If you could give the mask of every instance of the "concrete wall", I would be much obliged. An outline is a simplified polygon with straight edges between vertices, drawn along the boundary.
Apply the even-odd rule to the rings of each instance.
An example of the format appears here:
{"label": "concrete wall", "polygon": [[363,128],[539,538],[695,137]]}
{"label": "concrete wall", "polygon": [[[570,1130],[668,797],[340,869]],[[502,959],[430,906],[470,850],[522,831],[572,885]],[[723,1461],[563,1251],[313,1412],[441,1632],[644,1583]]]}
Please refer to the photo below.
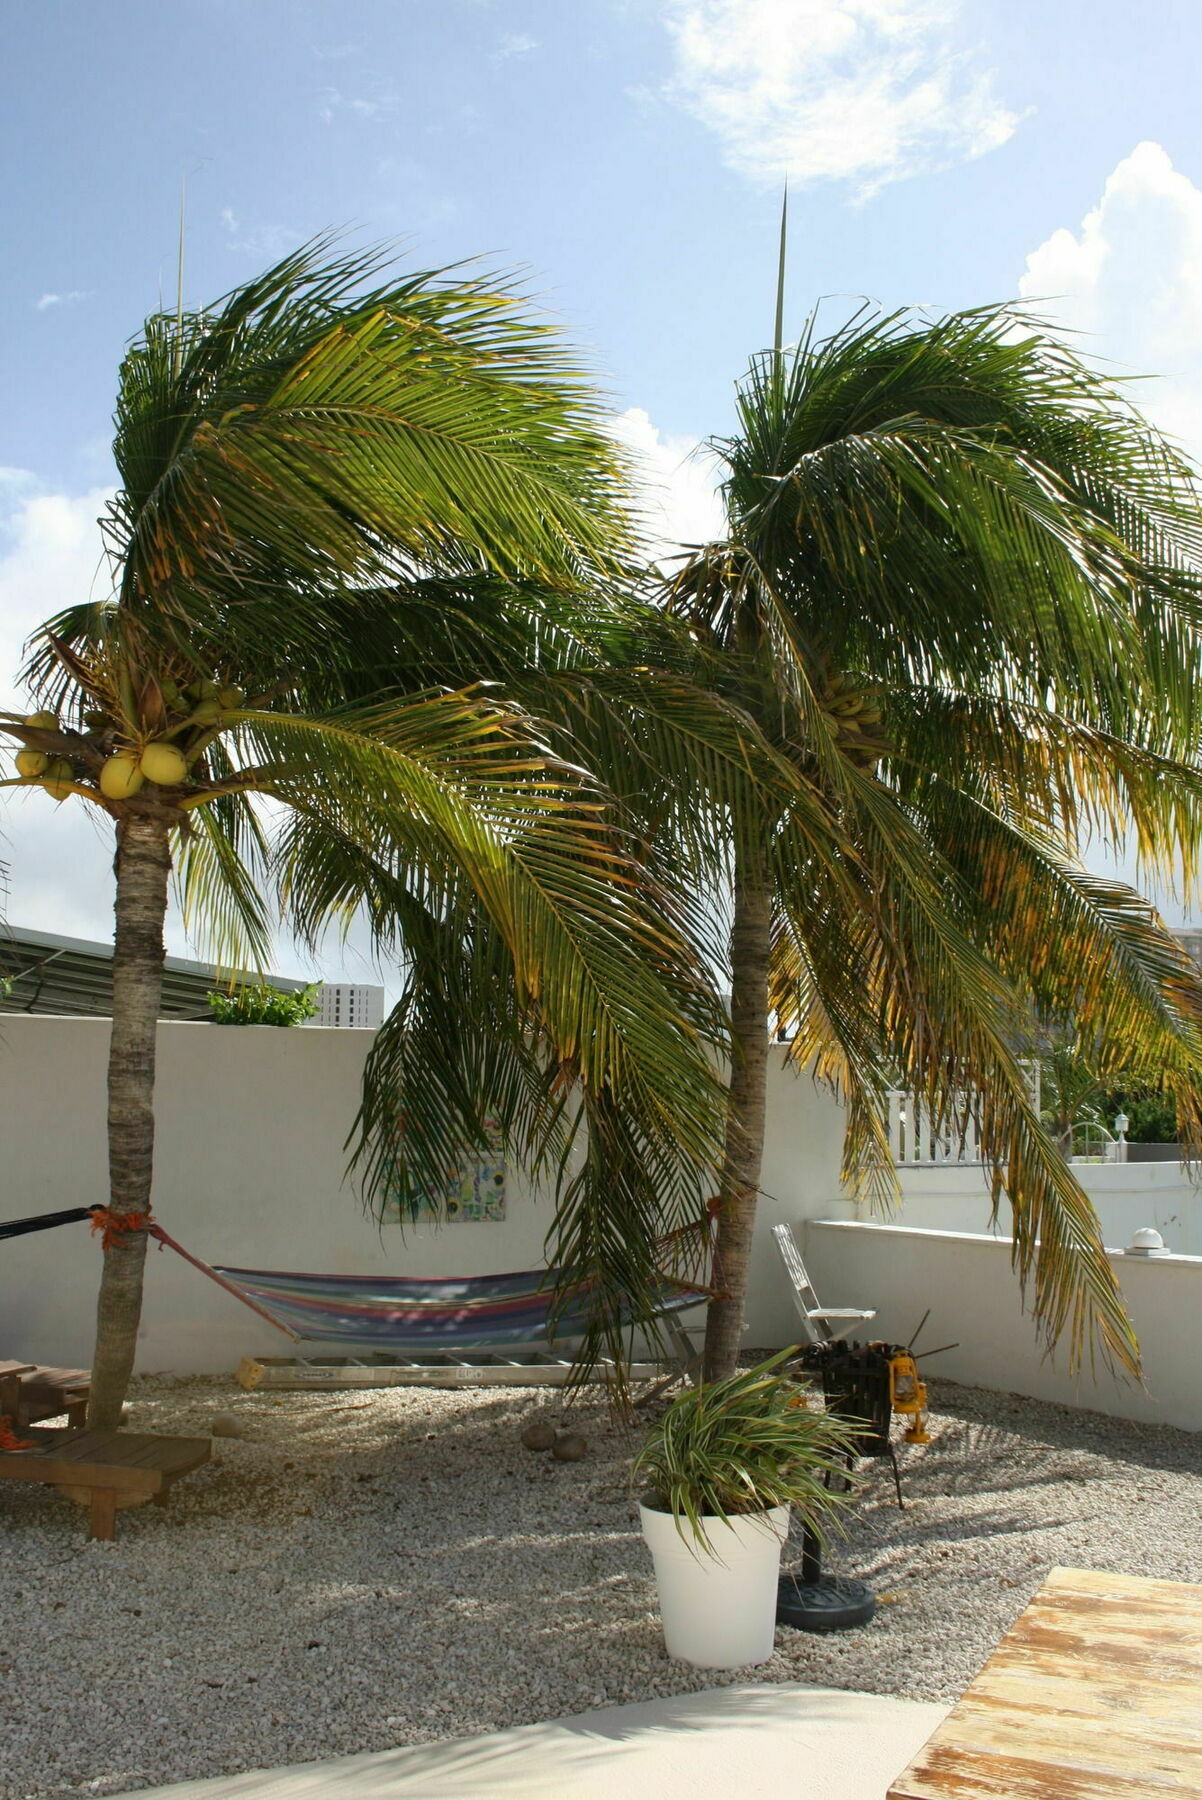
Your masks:
{"label": "concrete wall", "polygon": [[[1202,1200],[1195,1171],[1174,1158],[1172,1162],[1124,1164],[1074,1163],[1073,1171],[1093,1201],[1106,1242],[1120,1250],[1130,1242],[1135,1231],[1146,1226],[1159,1229],[1167,1247],[1185,1256],[1202,1256]],[[989,1233],[989,1197],[985,1171],[975,1165],[948,1165],[900,1170],[903,1204],[892,1222],[921,1228]],[[999,1231],[1006,1232],[1008,1207],[1003,1198]]]}
{"label": "concrete wall", "polygon": [[[364,1211],[357,1189],[345,1182],[345,1141],[355,1118],[364,1064],[374,1033],[349,1029],[297,1030],[168,1022],[158,1028],[154,1210],[167,1230],[201,1259],[238,1266],[344,1273],[473,1274],[538,1266],[549,1216],[520,1177],[510,1177],[507,1220],[444,1227],[380,1227]],[[107,1020],[28,1017],[0,1023],[0,1217],[18,1216],[106,1199],[105,1076],[109,1029]],[[86,1224],[0,1242],[0,1354],[63,1363],[89,1360],[99,1253]],[[150,1248],[139,1368],[207,1372],[233,1368],[242,1354],[289,1354],[288,1340],[173,1254]]]}
{"label": "concrete wall", "polygon": [[[373,1039],[371,1031],[229,1027],[171,1022],[159,1027],[155,1211],[166,1229],[203,1260],[241,1266],[341,1273],[478,1274],[541,1266],[552,1207],[517,1173],[510,1171],[505,1222],[378,1228],[345,1178],[345,1142],[357,1109],[363,1065]],[[104,1126],[107,1020],[9,1016],[0,1025],[0,1219],[105,1201],[107,1186]],[[841,1113],[829,1096],[789,1072],[774,1047],[762,1229],[756,1245],[749,1343],[786,1342],[796,1333],[790,1295],[766,1231],[778,1218],[852,1215],[838,1195]],[[0,1355],[80,1365],[90,1359],[99,1252],[85,1224],[0,1242]],[[140,1369],[206,1372],[232,1369],[243,1354],[288,1354],[289,1341],[168,1251],[151,1248],[139,1362]]]}
{"label": "concrete wall", "polygon": [[1046,1359],[1028,1318],[1023,1315],[1010,1261],[1010,1240],[972,1234],[844,1221],[812,1221],[805,1227],[806,1261],[819,1292],[828,1303],[878,1306],[871,1333],[889,1342],[908,1342],[928,1306],[931,1312],[917,1349],[958,1341],[958,1348],[931,1360],[925,1369],[963,1382],[1083,1407],[1121,1417],[1202,1431],[1202,1257],[1138,1259],[1110,1253],[1142,1347],[1145,1375],[1143,1388],[1100,1372],[1069,1376],[1062,1353]]}
{"label": "concrete wall", "polygon": [[[371,1031],[163,1024],[159,1030],[155,1210],[166,1229],[207,1262],[340,1273],[479,1274],[541,1266],[551,1200],[510,1170],[505,1222],[379,1228],[345,1178],[344,1142],[353,1124]],[[1121,1267],[1148,1360],[1150,1395],[1072,1382],[1043,1363],[1030,1321],[1022,1316],[1005,1245],[983,1236],[988,1204],[977,1168],[907,1171],[905,1209],[888,1227],[861,1222],[838,1185],[843,1113],[829,1095],[787,1068],[783,1049],[772,1046],[766,1143],[747,1335],[748,1345],[770,1347],[796,1340],[799,1325],[769,1230],[778,1220],[809,1225],[811,1271],[829,1303],[881,1306],[874,1332],[904,1342],[929,1304],[928,1345],[959,1337],[964,1347],[935,1366],[956,1378],[1202,1428],[1202,1404],[1193,1401],[1194,1370],[1202,1367],[1202,1262],[1187,1257]],[[105,1201],[105,1073],[109,1028],[104,1020],[8,1016],[0,1022],[0,1219]],[[85,1224],[0,1242],[0,1355],[82,1365],[90,1359],[99,1251]],[[289,1341],[171,1253],[150,1249],[139,1368],[183,1372],[230,1371],[243,1354],[288,1354]],[[1139,1225],[1156,1224],[1172,1248],[1202,1252],[1196,1189],[1177,1166],[1084,1166],[1080,1170],[1101,1211],[1108,1241],[1121,1247]]]}

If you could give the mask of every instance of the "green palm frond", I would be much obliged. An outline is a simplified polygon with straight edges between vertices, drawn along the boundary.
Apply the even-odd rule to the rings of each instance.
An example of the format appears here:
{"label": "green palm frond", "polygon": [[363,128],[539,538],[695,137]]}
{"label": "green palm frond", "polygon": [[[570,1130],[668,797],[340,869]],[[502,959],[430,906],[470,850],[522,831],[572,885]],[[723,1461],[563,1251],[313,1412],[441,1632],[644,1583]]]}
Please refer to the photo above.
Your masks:
{"label": "green palm frond", "polygon": [[296,252],[204,314],[155,317],[125,358],[115,449],[124,487],[112,524],[125,570],[125,590],[161,592],[165,581],[230,599],[231,578],[252,591],[264,578],[276,594],[283,579],[320,587],[405,559],[442,568],[492,568],[562,576],[589,562],[609,568],[621,537],[620,462],[601,426],[599,408],[552,330],[498,282],[440,272],[368,287],[382,269],[379,257],[348,256],[330,263],[320,242]]}
{"label": "green palm frond", "polygon": [[[1088,1200],[1032,1110],[1018,1054],[1041,1014],[1077,1017],[1110,1068],[1129,1062],[1166,1073],[1191,1120],[1202,1096],[1197,1050],[1199,982],[1153,912],[1125,889],[1087,877],[1078,860],[1090,839],[1132,840],[1147,867],[1195,882],[1202,840],[1197,671],[1202,643],[1202,513],[1194,472],[1135,412],[1118,386],[1006,311],[991,308],[936,321],[866,310],[823,336],[812,318],[794,351],[757,357],[739,394],[737,434],[712,446],[725,468],[728,539],[699,550],[668,584],[667,605],[695,640],[693,679],[716,689],[775,756],[791,764],[831,837],[791,833],[792,815],[763,784],[744,816],[728,815],[727,844],[751,846],[770,874],[774,916],[768,1006],[792,1033],[792,1059],[835,1087],[849,1108],[844,1174],[883,1205],[897,1195],[883,1124],[888,1088],[906,1085],[938,1119],[972,1106],[996,1185],[1012,1206],[1016,1266],[1049,1344],[1064,1339],[1071,1362],[1095,1354],[1133,1368],[1137,1350]],[[746,1205],[746,1182],[728,1201]]]}

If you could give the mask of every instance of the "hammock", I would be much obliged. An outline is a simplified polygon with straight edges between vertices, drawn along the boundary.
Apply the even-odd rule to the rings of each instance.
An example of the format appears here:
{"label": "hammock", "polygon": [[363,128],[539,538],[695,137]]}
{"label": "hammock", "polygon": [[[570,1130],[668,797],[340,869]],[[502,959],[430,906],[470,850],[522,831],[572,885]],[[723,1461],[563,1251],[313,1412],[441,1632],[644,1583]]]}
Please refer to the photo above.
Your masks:
{"label": "hammock", "polygon": [[[298,1338],[328,1343],[413,1352],[539,1343],[578,1338],[585,1334],[590,1301],[588,1285],[575,1290],[552,1323],[556,1272],[543,1269],[510,1274],[446,1279],[329,1276],[220,1267],[213,1270],[219,1279]],[[654,1311],[659,1317],[694,1307],[708,1297],[704,1290],[664,1280],[655,1296]],[[624,1312],[623,1325],[637,1322]]]}
{"label": "hammock", "polygon": [[[578,1285],[555,1317],[556,1288],[565,1282],[562,1272],[542,1269],[490,1276],[438,1279],[336,1276],[212,1266],[188,1251],[152,1219],[146,1226],[149,1236],[174,1252],[287,1335],[295,1339],[399,1351],[453,1350],[580,1339],[587,1330],[593,1287],[588,1283]],[[711,1289],[661,1275],[651,1310],[656,1318],[691,1309],[711,1297]],[[101,1208],[81,1207],[0,1223],[0,1239],[106,1216]],[[692,1237],[688,1226],[661,1241],[664,1248]],[[625,1327],[639,1323],[632,1309],[623,1306],[619,1321]]]}

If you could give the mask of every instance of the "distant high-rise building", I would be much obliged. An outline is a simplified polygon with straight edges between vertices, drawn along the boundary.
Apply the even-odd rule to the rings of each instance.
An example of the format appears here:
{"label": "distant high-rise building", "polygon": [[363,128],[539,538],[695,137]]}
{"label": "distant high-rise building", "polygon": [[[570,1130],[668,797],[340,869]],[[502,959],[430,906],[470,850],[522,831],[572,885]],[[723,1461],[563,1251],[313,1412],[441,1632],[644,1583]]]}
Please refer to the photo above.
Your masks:
{"label": "distant high-rise building", "polygon": [[1187,953],[1198,965],[1202,968],[1202,929],[1196,928],[1176,928],[1172,933]]}
{"label": "distant high-rise building", "polygon": [[382,1025],[384,1009],[384,988],[380,986],[343,983],[326,983],[318,988],[319,1011],[310,1022],[316,1026],[374,1029]]}

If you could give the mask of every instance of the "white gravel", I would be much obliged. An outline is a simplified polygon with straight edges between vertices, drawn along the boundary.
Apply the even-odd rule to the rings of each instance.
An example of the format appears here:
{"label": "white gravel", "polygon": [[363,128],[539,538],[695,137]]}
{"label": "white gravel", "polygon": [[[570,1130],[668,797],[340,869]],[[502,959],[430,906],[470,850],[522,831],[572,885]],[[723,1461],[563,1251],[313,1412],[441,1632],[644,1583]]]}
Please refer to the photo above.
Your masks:
{"label": "white gravel", "polygon": [[[247,1438],[216,1440],[214,1463],[179,1482],[167,1506],[123,1510],[113,1545],[87,1544],[81,1509],[38,1485],[0,1483],[0,1794],[7,1800],[116,1792],[151,1784],[465,1735],[715,1685],[715,1674],[668,1661],[661,1644],[651,1572],[626,1482],[633,1440],[592,1405],[570,1415],[591,1442],[587,1461],[565,1465],[521,1448],[519,1430],[534,1417],[560,1418],[561,1396],[550,1390],[242,1395],[227,1381],[136,1383],[132,1427],[200,1434],[217,1412],[233,1413]],[[833,1567],[868,1578],[884,1603],[870,1628],[833,1637],[778,1631],[776,1655],[753,1676],[936,1700],[956,1697],[1055,1563],[1202,1581],[1202,1437],[936,1382],[932,1444],[902,1451],[907,1509],[897,1511],[888,1464],[868,1464],[866,1487]]]}

